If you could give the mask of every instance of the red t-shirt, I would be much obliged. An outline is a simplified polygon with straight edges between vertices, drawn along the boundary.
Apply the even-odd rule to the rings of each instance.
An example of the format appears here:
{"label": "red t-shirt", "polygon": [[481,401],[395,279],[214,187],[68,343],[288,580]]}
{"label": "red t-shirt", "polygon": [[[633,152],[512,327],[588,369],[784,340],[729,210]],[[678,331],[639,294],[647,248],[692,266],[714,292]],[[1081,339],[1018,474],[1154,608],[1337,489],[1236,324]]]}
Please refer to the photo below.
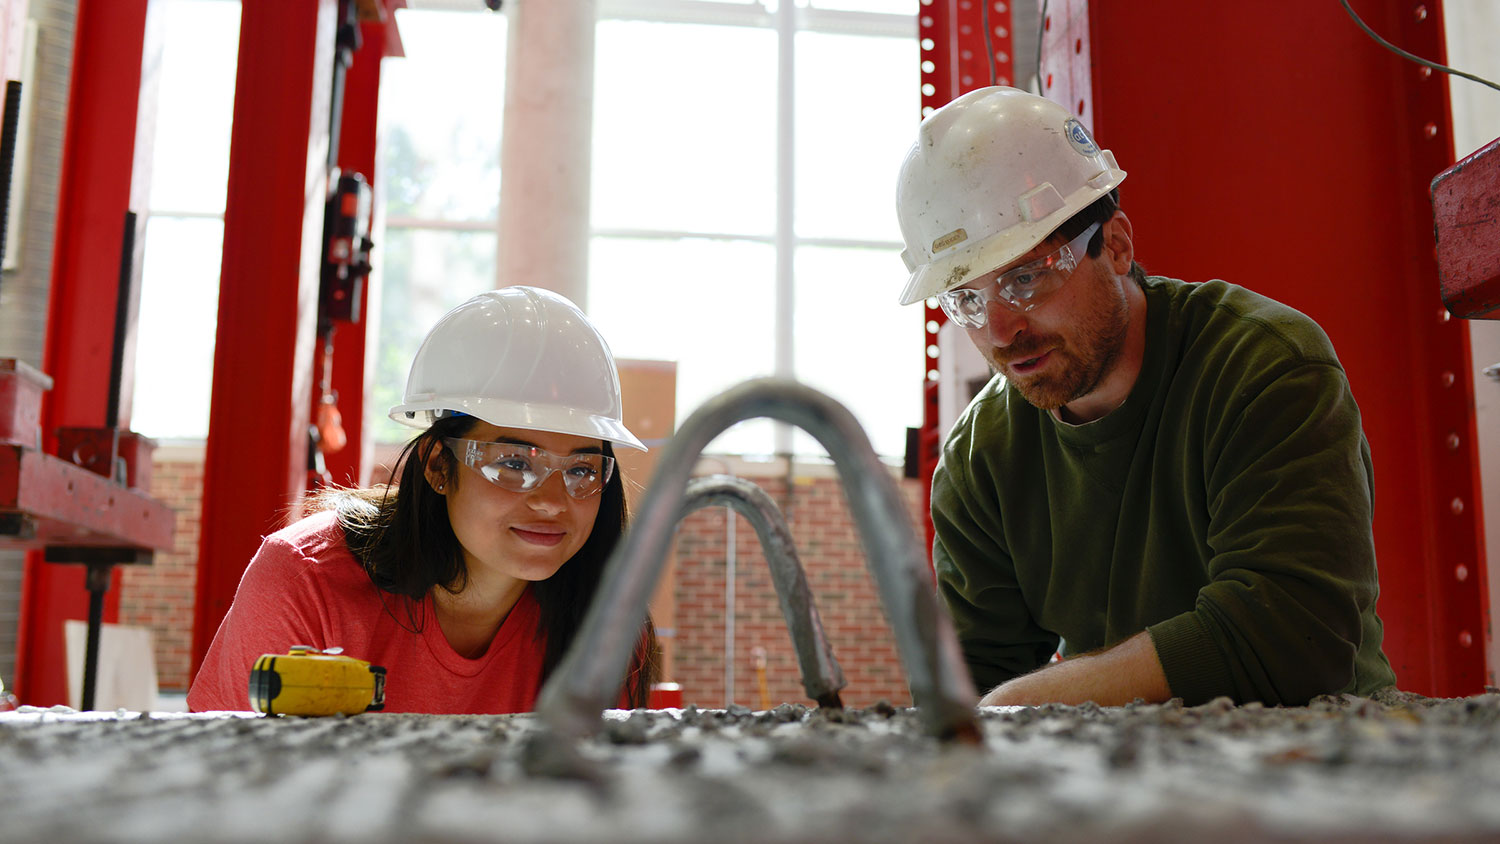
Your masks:
{"label": "red t-shirt", "polygon": [[254,661],[263,654],[285,654],[291,645],[308,645],[321,649],[341,647],[344,654],[387,668],[384,711],[447,714],[493,714],[531,711],[539,686],[546,640],[538,631],[539,606],[528,588],[507,616],[486,653],[475,660],[462,657],[450,647],[435,618],[430,593],[417,605],[411,599],[378,590],[349,550],[334,513],[325,510],[267,537],[244,573],[233,602],[214,639],[186,698],[191,711],[250,710],[248,679]]}

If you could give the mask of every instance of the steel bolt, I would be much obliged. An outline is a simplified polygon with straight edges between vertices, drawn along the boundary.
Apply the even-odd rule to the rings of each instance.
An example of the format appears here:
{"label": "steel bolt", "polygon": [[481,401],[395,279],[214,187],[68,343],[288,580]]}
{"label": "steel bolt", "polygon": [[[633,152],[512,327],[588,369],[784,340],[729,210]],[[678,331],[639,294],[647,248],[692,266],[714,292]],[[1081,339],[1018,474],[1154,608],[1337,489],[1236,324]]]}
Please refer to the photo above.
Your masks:
{"label": "steel bolt", "polygon": [[1462,582],[1467,580],[1469,573],[1467,566],[1462,564],[1460,564],[1455,567],[1454,575],[1457,581]]}
{"label": "steel bolt", "polygon": [[1464,503],[1461,497],[1454,497],[1450,503],[1450,510],[1456,515],[1462,514],[1464,510]]}
{"label": "steel bolt", "polygon": [[1455,432],[1450,432],[1446,439],[1446,445],[1449,450],[1457,450],[1461,443],[1459,435]]}
{"label": "steel bolt", "polygon": [[1414,17],[1417,22],[1422,22],[1426,20],[1428,16],[1428,12],[1426,6],[1421,3],[1414,8]]}
{"label": "steel bolt", "polygon": [[1452,317],[1451,313],[1448,309],[1444,308],[1439,311],[1438,315],[1439,321],[1445,323],[1450,321]]}
{"label": "steel bolt", "polygon": [[1438,128],[1436,124],[1432,122],[1430,122],[1425,125],[1423,130],[1426,138],[1430,140],[1436,138],[1438,133]]}
{"label": "steel bolt", "polygon": [[1461,647],[1468,648],[1472,646],[1473,642],[1473,637],[1469,631],[1466,630],[1459,633],[1458,640]]}
{"label": "steel bolt", "polygon": [[1440,381],[1443,387],[1447,388],[1451,388],[1455,382],[1455,376],[1453,372],[1449,371],[1444,371],[1440,377]]}

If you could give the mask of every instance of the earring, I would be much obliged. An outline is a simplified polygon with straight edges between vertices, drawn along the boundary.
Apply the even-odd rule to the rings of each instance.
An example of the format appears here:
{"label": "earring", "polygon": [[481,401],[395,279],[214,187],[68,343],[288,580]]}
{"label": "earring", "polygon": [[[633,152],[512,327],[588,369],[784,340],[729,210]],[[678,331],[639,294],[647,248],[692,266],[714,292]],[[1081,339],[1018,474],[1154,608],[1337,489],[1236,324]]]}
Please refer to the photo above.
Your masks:
{"label": "earring", "polygon": [[444,491],[444,484],[440,483],[436,487],[436,491],[440,493]]}

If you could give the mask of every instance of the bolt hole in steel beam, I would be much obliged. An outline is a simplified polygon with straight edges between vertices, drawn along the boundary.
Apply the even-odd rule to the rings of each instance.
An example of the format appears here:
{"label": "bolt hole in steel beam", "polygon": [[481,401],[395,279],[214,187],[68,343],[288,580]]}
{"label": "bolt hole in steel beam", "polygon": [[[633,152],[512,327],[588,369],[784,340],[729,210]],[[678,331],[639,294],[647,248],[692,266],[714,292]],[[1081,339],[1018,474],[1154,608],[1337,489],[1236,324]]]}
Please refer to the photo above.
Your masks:
{"label": "bolt hole in steel beam", "polygon": [[[846,686],[846,680],[828,642],[788,525],[780,509],[765,491],[749,480],[725,475],[715,475],[694,480],[688,484],[678,521],[695,511],[722,505],[745,517],[755,529],[770,569],[783,616],[788,626],[797,656],[805,691],[819,706],[842,707],[839,691]],[[732,661],[735,655],[728,653],[725,661]],[[731,605],[725,612],[734,613]]]}
{"label": "bolt hole in steel beam", "polygon": [[978,741],[974,689],[950,622],[939,606],[926,559],[895,481],[876,455],[863,429],[845,407],[817,390],[785,379],[754,379],[726,391],[697,408],[668,443],[630,530],[607,562],[603,581],[572,645],[539,694],[536,711],[545,725],[560,735],[581,736],[595,733],[623,680],[653,588],[660,577],[676,525],[681,518],[692,467],[711,439],[738,422],[763,417],[798,426],[820,442],[837,467],[888,620],[891,624],[912,694],[927,732],[940,738]]}

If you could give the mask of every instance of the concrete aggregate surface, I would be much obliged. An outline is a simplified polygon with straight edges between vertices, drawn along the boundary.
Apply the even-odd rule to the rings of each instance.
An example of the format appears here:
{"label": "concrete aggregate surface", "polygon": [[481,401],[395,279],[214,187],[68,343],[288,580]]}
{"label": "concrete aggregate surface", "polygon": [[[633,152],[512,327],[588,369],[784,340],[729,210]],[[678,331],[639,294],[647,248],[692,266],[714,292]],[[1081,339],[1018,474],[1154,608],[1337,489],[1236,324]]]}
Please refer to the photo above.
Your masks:
{"label": "concrete aggregate surface", "polygon": [[1373,700],[1330,696],[1298,708],[1237,707],[1222,699],[1196,708],[1177,704],[983,709],[981,746],[945,744],[922,734],[916,711],[885,706],[825,711],[787,703],[772,709],[610,711],[596,736],[569,742],[545,732],[533,716],[435,716],[380,714],[317,719],[248,717],[234,714],[94,713],[28,708],[0,716],[0,842],[695,842],[1065,842],[1500,841],[1500,694],[1445,700],[1393,692]]}

